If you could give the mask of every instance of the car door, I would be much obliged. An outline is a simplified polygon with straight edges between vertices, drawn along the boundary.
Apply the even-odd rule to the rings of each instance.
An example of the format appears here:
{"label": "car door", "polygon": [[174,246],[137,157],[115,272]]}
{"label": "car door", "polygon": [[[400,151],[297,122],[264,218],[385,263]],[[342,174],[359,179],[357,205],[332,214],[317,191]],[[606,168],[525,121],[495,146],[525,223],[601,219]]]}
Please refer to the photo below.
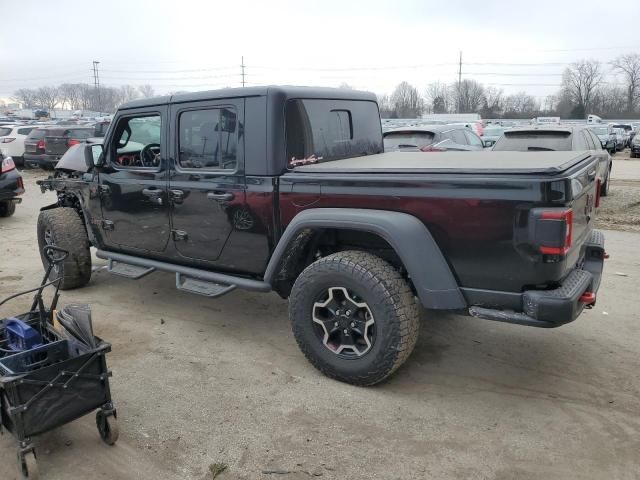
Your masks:
{"label": "car door", "polygon": [[589,130],[584,130],[583,133],[589,146],[593,151],[594,156],[598,159],[599,171],[600,178],[602,183],[606,182],[608,178],[610,169],[610,156],[607,150],[602,148],[600,140],[595,134],[595,133]]}
{"label": "car door", "polygon": [[126,110],[116,118],[114,132],[104,146],[105,163],[100,169],[98,191],[101,202],[103,218],[101,227],[105,232],[105,245],[117,249],[130,249],[143,252],[163,252],[166,248],[170,234],[169,207],[167,195],[167,105],[161,105],[142,109]]}
{"label": "car door", "polygon": [[216,263],[233,229],[240,228],[240,218],[245,210],[244,141],[243,128],[244,118],[244,99],[219,100],[171,105],[172,131],[171,137],[172,159],[169,180],[169,191],[173,240],[178,253],[186,258]]}

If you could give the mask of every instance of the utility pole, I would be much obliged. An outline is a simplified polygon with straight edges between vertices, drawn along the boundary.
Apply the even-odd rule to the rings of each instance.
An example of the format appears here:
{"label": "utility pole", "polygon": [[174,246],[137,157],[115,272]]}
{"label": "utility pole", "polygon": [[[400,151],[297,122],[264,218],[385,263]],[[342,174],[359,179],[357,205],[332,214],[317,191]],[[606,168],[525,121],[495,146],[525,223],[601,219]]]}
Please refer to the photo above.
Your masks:
{"label": "utility pole", "polygon": [[245,87],[245,71],[244,58],[242,55],[241,60],[241,73],[242,83],[242,87]]}
{"label": "utility pole", "polygon": [[100,94],[99,72],[98,69],[99,61],[93,61],[94,88],[96,93],[97,103],[98,110],[101,112],[102,108]]}
{"label": "utility pole", "polygon": [[458,113],[460,113],[461,109],[461,84],[462,64],[462,51],[460,51],[459,56],[459,61],[458,82]]}

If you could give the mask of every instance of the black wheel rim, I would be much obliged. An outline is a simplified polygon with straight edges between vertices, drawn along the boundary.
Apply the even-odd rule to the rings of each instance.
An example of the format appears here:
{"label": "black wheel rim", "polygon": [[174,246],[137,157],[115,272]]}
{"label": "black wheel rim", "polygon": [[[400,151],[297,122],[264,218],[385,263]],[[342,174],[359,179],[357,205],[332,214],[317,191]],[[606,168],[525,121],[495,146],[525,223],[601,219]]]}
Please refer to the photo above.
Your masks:
{"label": "black wheel rim", "polygon": [[[56,242],[52,231],[50,228],[46,228],[44,232],[44,241],[46,245],[50,245],[55,246]],[[61,264],[60,262],[53,265],[52,272],[56,274],[55,276],[58,277],[60,274]],[[55,259],[55,252],[53,255]]]}
{"label": "black wheel rim", "polygon": [[312,308],[312,318],[315,335],[328,350],[340,357],[352,359],[359,358],[367,354],[375,343],[376,333],[376,326],[374,317],[368,305],[360,296],[344,287],[330,287],[318,297]]}

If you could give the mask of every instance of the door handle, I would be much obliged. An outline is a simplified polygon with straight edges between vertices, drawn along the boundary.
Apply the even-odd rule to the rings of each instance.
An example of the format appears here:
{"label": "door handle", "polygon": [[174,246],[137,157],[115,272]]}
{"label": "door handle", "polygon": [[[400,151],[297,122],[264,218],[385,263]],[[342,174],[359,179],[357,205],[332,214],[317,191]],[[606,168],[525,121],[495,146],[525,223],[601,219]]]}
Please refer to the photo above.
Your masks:
{"label": "door handle", "polygon": [[184,192],[181,190],[177,190],[173,189],[168,191],[172,200],[174,204],[179,204],[183,203],[184,197]]}
{"label": "door handle", "polygon": [[211,200],[218,201],[229,201],[233,199],[234,198],[234,194],[229,192],[221,193],[210,192],[208,193],[207,194],[207,198]]}

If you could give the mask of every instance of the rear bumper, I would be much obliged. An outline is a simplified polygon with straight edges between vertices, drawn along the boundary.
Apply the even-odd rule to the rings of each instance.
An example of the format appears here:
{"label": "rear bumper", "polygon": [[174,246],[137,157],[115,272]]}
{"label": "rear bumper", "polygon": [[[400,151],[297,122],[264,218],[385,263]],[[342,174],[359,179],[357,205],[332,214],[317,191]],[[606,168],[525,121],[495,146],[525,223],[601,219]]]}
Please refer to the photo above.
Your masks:
{"label": "rear bumper", "polygon": [[17,197],[25,192],[21,176],[17,170],[13,170],[3,175],[0,176],[0,201],[9,200],[13,200],[18,203],[22,200]]}
{"label": "rear bumper", "polygon": [[631,152],[635,154],[640,154],[640,144],[636,144],[632,143],[631,146]]}
{"label": "rear bumper", "polygon": [[24,161],[25,165],[32,166],[49,167],[53,167],[58,162],[62,155],[36,154],[24,154]]}
{"label": "rear bumper", "polygon": [[596,294],[600,285],[605,255],[604,246],[604,235],[599,230],[594,230],[586,243],[584,260],[580,266],[571,271],[558,288],[551,290],[526,290],[521,295],[521,311],[507,310],[501,310],[479,306],[473,306],[469,308],[469,313],[475,317],[511,323],[547,328],[553,328],[571,322],[577,318],[585,307],[590,308],[595,305],[595,301],[588,305],[580,299],[587,292]]}

